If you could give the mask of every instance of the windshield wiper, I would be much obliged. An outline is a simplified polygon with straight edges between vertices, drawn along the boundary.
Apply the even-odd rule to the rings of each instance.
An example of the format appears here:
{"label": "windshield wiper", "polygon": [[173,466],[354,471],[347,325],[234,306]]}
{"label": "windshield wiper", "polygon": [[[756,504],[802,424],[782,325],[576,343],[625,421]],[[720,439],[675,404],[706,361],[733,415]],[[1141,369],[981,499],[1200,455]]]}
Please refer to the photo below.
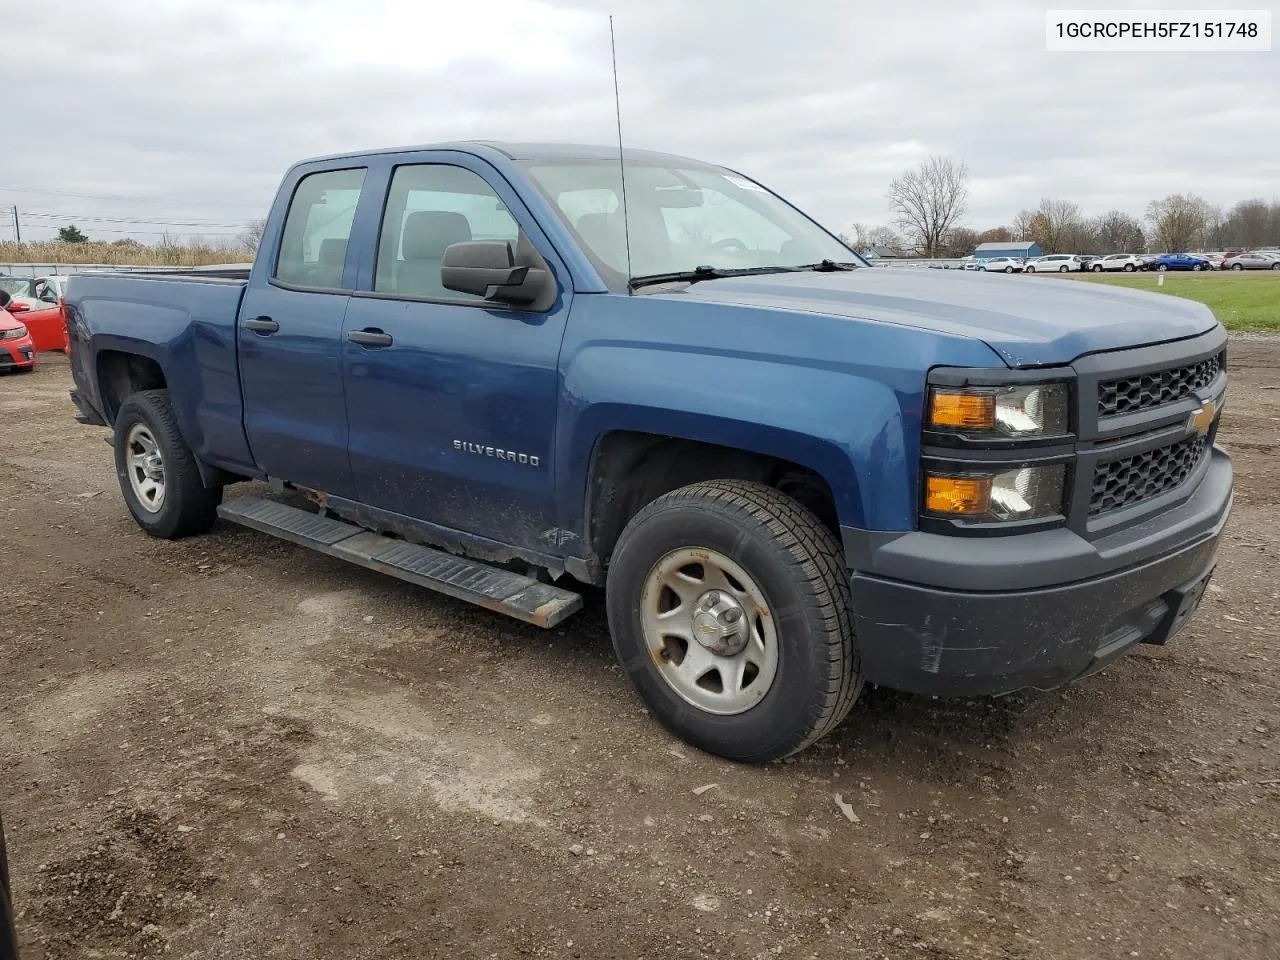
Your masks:
{"label": "windshield wiper", "polygon": [[706,265],[700,265],[691,270],[640,276],[631,278],[627,283],[632,290],[647,286],[676,282],[693,283],[704,280],[787,272],[796,272],[808,268],[784,266],[770,266],[739,268],[717,268]]}
{"label": "windshield wiper", "polygon": [[848,271],[858,269],[860,265],[850,262],[838,262],[828,259],[824,259],[818,263],[803,265],[795,269],[819,272],[825,272]]}

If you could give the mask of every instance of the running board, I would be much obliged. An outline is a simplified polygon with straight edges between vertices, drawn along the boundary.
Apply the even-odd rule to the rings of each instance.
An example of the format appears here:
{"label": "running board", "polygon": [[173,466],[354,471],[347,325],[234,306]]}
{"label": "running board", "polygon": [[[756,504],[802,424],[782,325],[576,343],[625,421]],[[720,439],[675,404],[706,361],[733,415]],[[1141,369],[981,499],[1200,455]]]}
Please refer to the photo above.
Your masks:
{"label": "running board", "polygon": [[544,628],[553,627],[583,607],[580,594],[475,560],[460,557],[403,540],[384,537],[363,528],[263,498],[241,497],[219,505],[218,514],[221,518],[400,579]]}

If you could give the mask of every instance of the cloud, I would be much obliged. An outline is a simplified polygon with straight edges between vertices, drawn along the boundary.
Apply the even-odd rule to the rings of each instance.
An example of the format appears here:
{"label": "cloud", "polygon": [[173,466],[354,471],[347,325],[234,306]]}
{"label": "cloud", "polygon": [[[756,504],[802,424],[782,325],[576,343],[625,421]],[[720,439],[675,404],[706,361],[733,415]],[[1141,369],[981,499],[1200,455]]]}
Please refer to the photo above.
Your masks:
{"label": "cloud", "polygon": [[[1280,68],[1272,54],[1049,54],[1044,49],[1044,3],[971,2],[868,5],[816,0],[787,5],[768,0],[651,0],[615,11],[624,135],[629,144],[691,155],[740,168],[787,196],[834,229],[888,220],[884,194],[890,178],[933,152],[964,159],[973,175],[968,223],[980,228],[1005,222],[1046,195],[1074,200],[1090,215],[1116,207],[1140,214],[1150,199],[1189,189],[1218,204],[1273,194],[1280,179]],[[264,215],[283,169],[301,157],[371,147],[465,138],[612,142],[615,133],[606,4],[581,0],[488,0],[484,5],[322,0],[249,0],[86,3],[82,0],[51,0],[6,12],[6,37],[32,37],[23,47],[38,52],[53,23],[55,43],[26,70],[10,59],[6,87],[12,138],[0,157],[0,201],[27,211],[25,236],[49,235],[55,222],[42,214],[205,222],[203,228],[173,227],[174,232],[236,233],[237,224]],[[123,231],[163,230],[160,223],[112,225]]]}

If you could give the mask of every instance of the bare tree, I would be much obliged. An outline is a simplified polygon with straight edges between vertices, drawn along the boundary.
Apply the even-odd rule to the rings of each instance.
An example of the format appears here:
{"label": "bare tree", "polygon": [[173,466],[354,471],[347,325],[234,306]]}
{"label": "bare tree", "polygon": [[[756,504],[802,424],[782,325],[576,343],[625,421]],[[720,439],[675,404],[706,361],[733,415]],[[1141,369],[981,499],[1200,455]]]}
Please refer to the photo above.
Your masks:
{"label": "bare tree", "polygon": [[948,235],[966,210],[968,171],[965,164],[937,154],[922,163],[917,168],[909,170],[891,182],[887,196],[896,221],[908,239],[925,257],[935,257],[941,253]]}
{"label": "bare tree", "polygon": [[1032,228],[1036,214],[1032,210],[1023,209],[1014,218],[1010,228],[1012,235],[1010,239],[1023,242],[1032,240]]}
{"label": "bare tree", "polygon": [[887,226],[876,226],[869,231],[867,237],[869,246],[880,247],[896,253],[902,253],[904,245],[902,239],[897,233]]}
{"label": "bare tree", "polygon": [[265,219],[257,219],[249,222],[244,230],[237,239],[241,248],[250,256],[255,255],[264,233],[266,224]]}
{"label": "bare tree", "polygon": [[977,238],[977,243],[1000,242],[1008,243],[1017,239],[1013,229],[1006,226],[999,226],[982,231]]}
{"label": "bare tree", "polygon": [[1264,246],[1271,242],[1273,236],[1271,222],[1273,215],[1273,206],[1260,199],[1251,199],[1238,202],[1223,220],[1223,234],[1222,244],[1250,248]]}
{"label": "bare tree", "polygon": [[1092,225],[1099,252],[1114,253],[1138,253],[1145,251],[1146,239],[1140,223],[1134,216],[1119,210],[1112,210],[1095,218]]}
{"label": "bare tree", "polygon": [[956,227],[951,230],[946,239],[946,252],[949,257],[963,257],[974,253],[979,240],[977,232],[967,227]]}
{"label": "bare tree", "polygon": [[1083,239],[1083,224],[1078,205],[1069,201],[1047,198],[1042,198],[1039,208],[1030,214],[1029,237],[1037,243],[1044,254],[1074,252],[1071,247]]}
{"label": "bare tree", "polygon": [[1208,226],[1211,213],[1210,206],[1204,199],[1191,194],[1172,194],[1161,200],[1152,202],[1148,205],[1147,218],[1152,225],[1156,243],[1162,250],[1169,252],[1180,252],[1196,248],[1202,243]]}

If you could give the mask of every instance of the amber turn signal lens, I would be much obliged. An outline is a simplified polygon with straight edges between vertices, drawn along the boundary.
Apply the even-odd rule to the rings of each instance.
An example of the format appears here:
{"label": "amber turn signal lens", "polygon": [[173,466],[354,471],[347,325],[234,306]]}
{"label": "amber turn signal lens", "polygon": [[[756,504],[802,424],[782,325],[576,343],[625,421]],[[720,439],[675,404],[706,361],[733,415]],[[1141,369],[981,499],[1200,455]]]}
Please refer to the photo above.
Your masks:
{"label": "amber turn signal lens", "polygon": [[931,399],[929,421],[931,426],[958,429],[968,429],[989,430],[995,428],[995,399],[993,395],[935,389],[931,393]]}
{"label": "amber turn signal lens", "polygon": [[928,475],[926,479],[925,508],[932,513],[944,515],[971,515],[988,513],[990,506],[992,481],[990,477],[953,477]]}

